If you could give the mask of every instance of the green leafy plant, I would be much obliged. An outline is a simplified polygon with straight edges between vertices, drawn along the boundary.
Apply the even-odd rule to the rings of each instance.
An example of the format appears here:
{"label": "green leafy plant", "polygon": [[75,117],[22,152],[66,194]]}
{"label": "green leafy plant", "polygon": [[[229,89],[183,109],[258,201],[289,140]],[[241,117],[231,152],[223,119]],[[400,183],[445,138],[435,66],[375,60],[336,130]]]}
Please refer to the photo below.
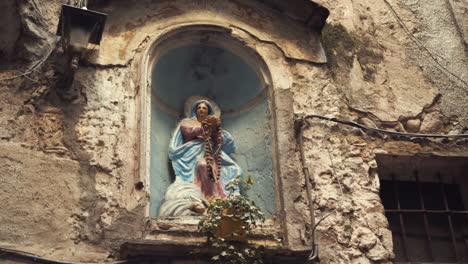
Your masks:
{"label": "green leafy plant", "polygon": [[226,190],[229,194],[226,198],[214,200],[209,206],[205,216],[199,223],[199,231],[206,235],[208,239],[208,243],[217,249],[217,254],[211,258],[215,263],[230,263],[234,264],[253,263],[262,263],[262,256],[260,247],[251,246],[247,242],[247,235],[257,226],[265,221],[265,216],[257,206],[247,197],[239,193],[239,186],[242,186],[243,191],[248,191],[253,183],[253,178],[242,179],[241,177],[237,177],[226,185]]}

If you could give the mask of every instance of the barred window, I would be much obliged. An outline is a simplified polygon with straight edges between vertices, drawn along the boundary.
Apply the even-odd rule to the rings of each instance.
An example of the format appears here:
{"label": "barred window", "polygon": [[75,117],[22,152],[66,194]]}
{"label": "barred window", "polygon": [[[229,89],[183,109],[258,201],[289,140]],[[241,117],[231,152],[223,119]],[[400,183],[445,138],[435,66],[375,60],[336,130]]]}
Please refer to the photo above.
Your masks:
{"label": "barred window", "polygon": [[381,182],[380,194],[393,236],[394,251],[396,256],[394,262],[401,263],[415,262],[430,263],[468,263],[468,211],[466,210],[467,166],[466,158],[459,159],[455,158],[451,165],[450,158],[441,158],[435,161],[431,158],[398,157],[392,156],[378,159]]}

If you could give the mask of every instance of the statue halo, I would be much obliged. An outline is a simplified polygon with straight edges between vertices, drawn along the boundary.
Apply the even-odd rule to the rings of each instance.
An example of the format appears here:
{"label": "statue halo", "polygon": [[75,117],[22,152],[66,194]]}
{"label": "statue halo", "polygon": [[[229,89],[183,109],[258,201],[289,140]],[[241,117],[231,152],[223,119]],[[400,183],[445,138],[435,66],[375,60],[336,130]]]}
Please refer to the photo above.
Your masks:
{"label": "statue halo", "polygon": [[184,113],[187,118],[189,118],[191,117],[191,113],[192,107],[194,103],[201,100],[205,100],[209,102],[210,103],[215,116],[219,118],[220,118],[221,114],[221,110],[217,104],[211,99],[207,97],[203,96],[190,96],[186,101],[184,107]]}

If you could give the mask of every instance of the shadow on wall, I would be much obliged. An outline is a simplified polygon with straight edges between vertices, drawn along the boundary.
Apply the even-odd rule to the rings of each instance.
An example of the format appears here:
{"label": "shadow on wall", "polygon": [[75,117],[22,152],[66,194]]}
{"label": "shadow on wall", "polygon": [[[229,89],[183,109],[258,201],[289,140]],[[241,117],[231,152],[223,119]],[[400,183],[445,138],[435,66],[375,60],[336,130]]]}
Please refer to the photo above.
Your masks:
{"label": "shadow on wall", "polygon": [[363,69],[364,77],[367,81],[374,81],[377,68],[375,67],[384,59],[381,46],[380,46],[367,36],[360,36],[348,31],[342,24],[326,24],[322,32],[322,39],[328,62],[328,66],[331,70],[335,79],[343,73],[348,74],[353,66],[354,58],[358,58],[357,59]]}

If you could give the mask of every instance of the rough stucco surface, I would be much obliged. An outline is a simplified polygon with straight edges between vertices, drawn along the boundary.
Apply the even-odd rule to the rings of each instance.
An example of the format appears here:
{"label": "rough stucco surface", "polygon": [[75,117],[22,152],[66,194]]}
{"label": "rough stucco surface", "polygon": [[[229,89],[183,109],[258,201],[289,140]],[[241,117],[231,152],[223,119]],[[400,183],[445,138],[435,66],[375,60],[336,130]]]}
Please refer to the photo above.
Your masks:
{"label": "rough stucco surface", "polygon": [[[98,261],[108,258],[116,258],[121,241],[145,238],[147,191],[133,188],[139,177],[140,145],[140,93],[140,61],[154,40],[172,26],[182,23],[212,23],[230,27],[233,36],[258,52],[270,69],[273,85],[270,98],[273,106],[275,152],[279,155],[274,166],[279,185],[284,191],[278,199],[281,211],[278,216],[288,246],[293,249],[308,249],[310,245],[310,215],[293,127],[293,117],[307,114],[320,114],[354,120],[366,125],[404,132],[439,133],[466,133],[468,124],[468,87],[445,70],[468,82],[466,0],[388,1],[412,35],[407,34],[384,1],[346,0],[317,0],[332,12],[322,33],[322,41],[329,63],[317,65],[319,52],[308,53],[305,44],[316,38],[299,24],[268,10],[257,11],[258,6],[242,5],[243,0],[226,6],[204,4],[195,6],[190,0],[156,3],[152,1],[116,1],[100,10],[111,13],[102,46],[88,54],[75,76],[73,100],[63,100],[56,94],[62,84],[53,80],[55,75],[61,76],[61,69],[48,62],[37,72],[30,74],[31,79],[21,78],[0,82],[0,238],[0,245],[68,261]],[[334,209],[338,211],[318,226],[321,263],[390,263],[393,257],[392,240],[379,195],[379,185],[375,157],[377,153],[409,154],[426,153],[467,156],[468,150],[465,141],[404,141],[380,136],[368,137],[358,131],[318,121],[305,131],[306,160],[311,171],[317,220]],[[5,2],[9,10],[17,4],[18,16],[2,16],[13,25],[21,24],[21,35],[0,41],[2,54],[10,54],[9,64],[1,67],[24,69],[47,52],[56,28],[60,1],[33,1]],[[11,28],[0,27],[0,35],[10,35]],[[0,78],[11,76],[13,72],[0,72]],[[342,186],[342,195],[337,178]]]}
{"label": "rough stucco surface", "polygon": [[[109,64],[126,65],[138,50],[140,43],[148,36],[154,34],[155,27],[159,30],[164,30],[175,24],[185,24],[194,21],[201,23],[231,26],[240,28],[264,41],[275,43],[285,55],[292,58],[308,60],[320,63],[326,61],[321,46],[317,45],[318,35],[307,31],[300,27],[289,27],[297,23],[290,20],[288,24],[278,23],[282,20],[278,13],[262,11],[262,7],[254,1],[192,1],[188,0],[180,1],[176,4],[172,1],[162,1],[158,2],[142,1],[118,1],[106,11],[111,12],[115,10],[127,10],[118,16],[108,18],[111,26],[107,27],[102,46],[110,45],[114,48],[101,51],[93,60],[99,64]],[[231,10],[226,15],[222,10]],[[139,27],[138,31],[132,30]]]}
{"label": "rough stucco surface", "polygon": [[[41,255],[47,255],[59,259],[68,259],[72,257],[82,261],[88,261],[106,258],[108,254],[103,250],[85,243],[80,243],[79,233],[77,228],[79,224],[79,201],[80,197],[79,178],[79,163],[68,159],[58,158],[35,151],[20,147],[16,144],[3,143],[0,147],[0,182],[2,189],[0,196],[2,203],[0,218],[0,245],[27,251],[33,251]],[[83,251],[88,251],[89,255],[84,255]]]}
{"label": "rough stucco surface", "polygon": [[248,195],[264,213],[267,217],[271,217],[276,214],[274,179],[273,174],[272,159],[271,128],[269,123],[269,119],[271,115],[268,109],[268,101],[265,99],[258,103],[258,105],[247,114],[239,118],[225,119],[224,126],[232,135],[236,141],[236,152],[234,156],[236,160],[244,171],[244,175],[249,175],[254,178],[255,183],[249,191]]}
{"label": "rough stucco surface", "polygon": [[[457,1],[457,7],[452,7],[448,1],[388,1],[396,12],[399,18],[408,29],[409,33],[404,30],[388,6],[382,1],[354,1],[317,1],[330,9],[329,23],[324,30],[324,45],[328,47],[329,57],[345,59],[337,62],[337,83],[341,85],[349,106],[358,111],[373,114],[379,121],[390,122],[423,115],[424,109],[432,105],[438,94],[443,95],[440,99],[440,108],[446,121],[455,118],[463,126],[467,126],[467,107],[462,107],[468,103],[467,79],[468,65],[464,40],[460,27],[466,27],[466,23],[460,22],[460,16],[452,16],[454,9],[459,13],[468,7],[466,1]],[[341,41],[354,48],[342,47],[333,43]],[[452,73],[462,79],[465,83],[455,78]],[[340,36],[336,36],[337,32],[345,33]],[[413,37],[420,45],[414,44]],[[442,69],[438,64],[442,65],[446,70]],[[437,64],[431,57],[436,58]]]}

